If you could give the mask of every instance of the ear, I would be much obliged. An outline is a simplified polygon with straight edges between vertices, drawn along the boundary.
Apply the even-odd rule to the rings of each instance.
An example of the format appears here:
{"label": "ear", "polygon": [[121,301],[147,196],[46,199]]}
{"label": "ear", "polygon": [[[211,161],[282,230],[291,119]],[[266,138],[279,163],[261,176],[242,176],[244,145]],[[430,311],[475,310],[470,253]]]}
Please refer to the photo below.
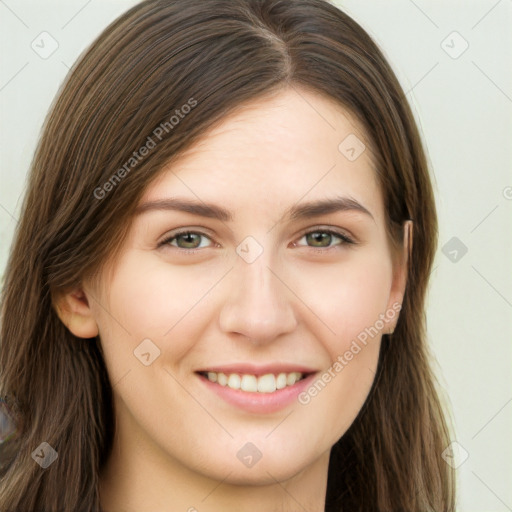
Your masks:
{"label": "ear", "polygon": [[53,302],[54,307],[60,319],[70,332],[76,336],[82,338],[91,338],[96,337],[99,333],[98,327],[87,298],[82,288],[78,288],[70,292],[63,294],[57,296]]}
{"label": "ear", "polygon": [[[396,260],[393,267],[393,280],[388,303],[388,310],[393,309],[391,310],[397,311],[396,304],[402,305],[407,282],[408,268],[412,253],[413,235],[413,220],[408,220],[404,222],[403,230],[404,228],[403,238],[404,242],[402,252]],[[398,314],[393,321],[389,323],[388,332],[390,334],[392,333],[398,320]]]}

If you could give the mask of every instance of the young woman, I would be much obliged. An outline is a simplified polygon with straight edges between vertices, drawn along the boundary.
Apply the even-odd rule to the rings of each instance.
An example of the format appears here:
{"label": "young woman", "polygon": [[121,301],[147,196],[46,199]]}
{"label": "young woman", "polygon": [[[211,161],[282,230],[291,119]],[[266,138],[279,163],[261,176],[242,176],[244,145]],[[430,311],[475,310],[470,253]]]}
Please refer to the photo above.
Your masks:
{"label": "young woman", "polygon": [[408,103],[388,63],[362,27],[324,0],[146,0],[128,11],[105,30],[75,65],[48,116],[30,173],[28,189],[6,273],[1,314],[0,393],[11,434],[3,443],[0,494],[1,512],[20,511],[316,511],[454,511],[454,480],[441,455],[450,438],[431,370],[425,336],[425,296],[436,245],[437,217],[425,155]]}

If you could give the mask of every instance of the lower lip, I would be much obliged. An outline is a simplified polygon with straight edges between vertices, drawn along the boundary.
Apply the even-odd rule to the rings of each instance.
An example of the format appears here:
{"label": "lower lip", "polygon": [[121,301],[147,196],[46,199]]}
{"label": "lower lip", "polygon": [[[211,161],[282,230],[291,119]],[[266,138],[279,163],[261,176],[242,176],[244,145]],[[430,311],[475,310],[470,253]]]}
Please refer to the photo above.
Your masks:
{"label": "lower lip", "polygon": [[272,413],[283,409],[298,400],[298,395],[308,387],[315,378],[316,373],[313,373],[291,386],[287,386],[284,388],[271,393],[249,392],[238,390],[212,382],[205,376],[198,374],[201,381],[212,391],[228,403],[248,412],[260,414]]}

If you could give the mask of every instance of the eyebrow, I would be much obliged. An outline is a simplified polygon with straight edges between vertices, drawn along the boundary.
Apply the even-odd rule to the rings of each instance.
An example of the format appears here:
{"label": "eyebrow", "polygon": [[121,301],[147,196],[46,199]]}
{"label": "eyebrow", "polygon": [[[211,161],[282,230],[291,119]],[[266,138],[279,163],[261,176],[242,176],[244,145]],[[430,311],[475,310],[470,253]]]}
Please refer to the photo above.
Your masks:
{"label": "eyebrow", "polygon": [[[198,202],[187,199],[172,198],[164,199],[145,202],[137,207],[135,211],[135,216],[151,211],[165,210],[180,211],[200,216],[219,220],[225,222],[233,221],[233,216],[231,212],[220,206],[203,202]],[[369,210],[360,203],[354,199],[349,197],[337,197],[332,199],[318,200],[292,206],[285,212],[284,217],[294,221],[301,220],[342,211],[353,211],[365,214],[374,219]]]}

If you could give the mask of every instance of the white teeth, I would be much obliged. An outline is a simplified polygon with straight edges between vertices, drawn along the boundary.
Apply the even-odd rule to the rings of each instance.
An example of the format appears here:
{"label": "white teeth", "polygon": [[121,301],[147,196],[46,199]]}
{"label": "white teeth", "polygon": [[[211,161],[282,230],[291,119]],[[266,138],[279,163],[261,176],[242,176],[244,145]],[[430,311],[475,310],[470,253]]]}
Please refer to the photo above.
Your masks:
{"label": "white teeth", "polygon": [[233,389],[240,389],[241,381],[241,377],[237,374],[230,374],[227,383],[228,387],[229,387]]}
{"label": "white teeth", "polygon": [[294,372],[289,374],[288,373],[286,380],[287,378],[287,385],[293,385],[300,377],[296,376],[299,375],[301,375]]}
{"label": "white teeth", "polygon": [[271,393],[283,388],[294,385],[298,381],[302,379],[303,374],[299,372],[283,373],[279,373],[277,376],[273,374],[267,374],[257,377],[255,375],[245,374],[241,375],[235,373],[227,375],[223,373],[207,372],[207,378],[212,382],[217,383],[222,386],[227,386],[233,389],[248,392]]}
{"label": "white teeth", "polygon": [[[227,384],[228,380],[225,374],[221,373],[220,373],[218,374],[217,375],[217,381],[219,385],[226,386]],[[211,372],[209,372],[208,377],[208,379]]]}
{"label": "white teeth", "polygon": [[276,381],[276,388],[279,389],[286,387],[287,383],[287,377],[285,373],[280,373],[277,378]]}
{"label": "white teeth", "polygon": [[256,376],[252,375],[243,375],[241,381],[241,388],[243,391],[250,392],[256,392],[258,389],[258,385]]}
{"label": "white teeth", "polygon": [[263,393],[273,393],[276,389],[276,380],[274,374],[266,374],[258,378],[258,392]]}

